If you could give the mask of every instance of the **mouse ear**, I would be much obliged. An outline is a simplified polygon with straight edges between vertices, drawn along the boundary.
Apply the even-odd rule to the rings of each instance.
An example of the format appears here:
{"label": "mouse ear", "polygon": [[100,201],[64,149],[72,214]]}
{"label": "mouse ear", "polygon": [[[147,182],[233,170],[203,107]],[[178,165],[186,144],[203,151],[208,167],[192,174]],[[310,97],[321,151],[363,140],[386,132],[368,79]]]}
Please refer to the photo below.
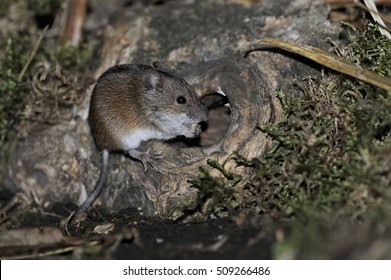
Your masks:
{"label": "mouse ear", "polygon": [[165,64],[161,62],[153,62],[152,64],[155,69],[172,75],[177,76],[170,68],[170,67]]}
{"label": "mouse ear", "polygon": [[144,71],[144,72],[142,76],[142,83],[148,91],[149,90],[156,90],[161,80],[160,74],[156,71],[152,69],[151,69]]}

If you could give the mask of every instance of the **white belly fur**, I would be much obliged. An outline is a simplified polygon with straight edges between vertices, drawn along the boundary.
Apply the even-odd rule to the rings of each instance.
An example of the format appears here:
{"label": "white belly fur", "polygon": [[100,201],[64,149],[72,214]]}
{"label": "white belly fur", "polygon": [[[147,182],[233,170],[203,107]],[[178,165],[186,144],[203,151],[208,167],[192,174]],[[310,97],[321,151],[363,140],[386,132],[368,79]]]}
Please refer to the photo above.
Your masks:
{"label": "white belly fur", "polygon": [[128,134],[124,136],[121,140],[124,150],[130,150],[137,149],[141,143],[141,142],[153,139],[162,139],[162,140],[166,139],[170,139],[175,137],[175,135],[172,135],[160,132],[155,130],[145,129],[137,129]]}

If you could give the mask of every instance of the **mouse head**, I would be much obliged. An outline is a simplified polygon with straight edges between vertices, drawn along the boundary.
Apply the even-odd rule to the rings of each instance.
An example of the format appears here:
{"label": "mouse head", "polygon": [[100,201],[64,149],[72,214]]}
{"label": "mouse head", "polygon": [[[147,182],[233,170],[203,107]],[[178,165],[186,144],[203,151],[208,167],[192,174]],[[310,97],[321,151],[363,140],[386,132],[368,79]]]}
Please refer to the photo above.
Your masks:
{"label": "mouse head", "polygon": [[144,94],[146,107],[150,120],[154,122],[164,133],[175,136],[183,135],[190,138],[198,136],[201,131],[199,123],[207,120],[207,109],[196,94],[194,90],[186,81],[175,74],[165,65],[161,63],[154,63],[154,68],[145,69],[140,80],[145,88]]}

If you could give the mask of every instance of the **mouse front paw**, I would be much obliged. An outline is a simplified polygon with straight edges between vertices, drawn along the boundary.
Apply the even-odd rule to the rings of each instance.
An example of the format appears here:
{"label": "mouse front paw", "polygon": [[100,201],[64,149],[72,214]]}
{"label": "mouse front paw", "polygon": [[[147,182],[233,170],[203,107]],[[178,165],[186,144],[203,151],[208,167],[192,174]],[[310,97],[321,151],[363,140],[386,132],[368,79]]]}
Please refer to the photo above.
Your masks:
{"label": "mouse front paw", "polygon": [[143,164],[145,172],[146,171],[148,170],[147,164],[151,165],[154,169],[158,171],[158,170],[155,164],[154,163],[157,159],[162,158],[161,151],[152,151],[151,153],[151,148],[149,148],[146,152],[142,152],[135,150],[129,150],[128,153],[132,158],[139,160]]}

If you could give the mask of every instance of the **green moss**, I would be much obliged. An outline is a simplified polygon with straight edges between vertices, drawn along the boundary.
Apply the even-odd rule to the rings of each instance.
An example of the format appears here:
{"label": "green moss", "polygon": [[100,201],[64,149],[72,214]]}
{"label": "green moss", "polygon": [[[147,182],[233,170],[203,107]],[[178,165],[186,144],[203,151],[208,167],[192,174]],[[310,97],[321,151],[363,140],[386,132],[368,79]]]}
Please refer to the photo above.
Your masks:
{"label": "green moss", "polygon": [[6,43],[3,59],[0,62],[0,120],[1,118],[0,127],[0,143],[2,143],[8,139],[8,135],[16,122],[15,115],[22,105],[23,96],[28,88],[24,80],[19,81],[19,75],[28,58],[28,50],[31,45],[28,41],[29,40],[9,38]]}
{"label": "green moss", "polygon": [[188,200],[183,200],[180,208],[176,209],[173,215],[175,218],[182,217],[186,213],[186,219],[190,221],[197,222],[205,221],[211,216],[217,216],[222,217],[234,213],[236,209],[238,209],[242,203],[241,187],[236,184],[240,181],[240,176],[227,172],[219,162],[212,160],[208,162],[208,163],[223,172],[227,180],[219,179],[212,177],[207,170],[203,168],[200,169],[200,174],[198,178],[192,182],[193,186],[198,189],[196,197],[191,196]]}
{"label": "green moss", "polygon": [[351,43],[349,52],[346,56],[351,60],[359,64],[363,67],[371,70],[385,77],[391,78],[391,60],[390,56],[391,50],[390,40],[381,34],[377,25],[371,24],[367,25],[366,29],[358,30],[350,24],[345,23],[354,33],[349,35]]}

